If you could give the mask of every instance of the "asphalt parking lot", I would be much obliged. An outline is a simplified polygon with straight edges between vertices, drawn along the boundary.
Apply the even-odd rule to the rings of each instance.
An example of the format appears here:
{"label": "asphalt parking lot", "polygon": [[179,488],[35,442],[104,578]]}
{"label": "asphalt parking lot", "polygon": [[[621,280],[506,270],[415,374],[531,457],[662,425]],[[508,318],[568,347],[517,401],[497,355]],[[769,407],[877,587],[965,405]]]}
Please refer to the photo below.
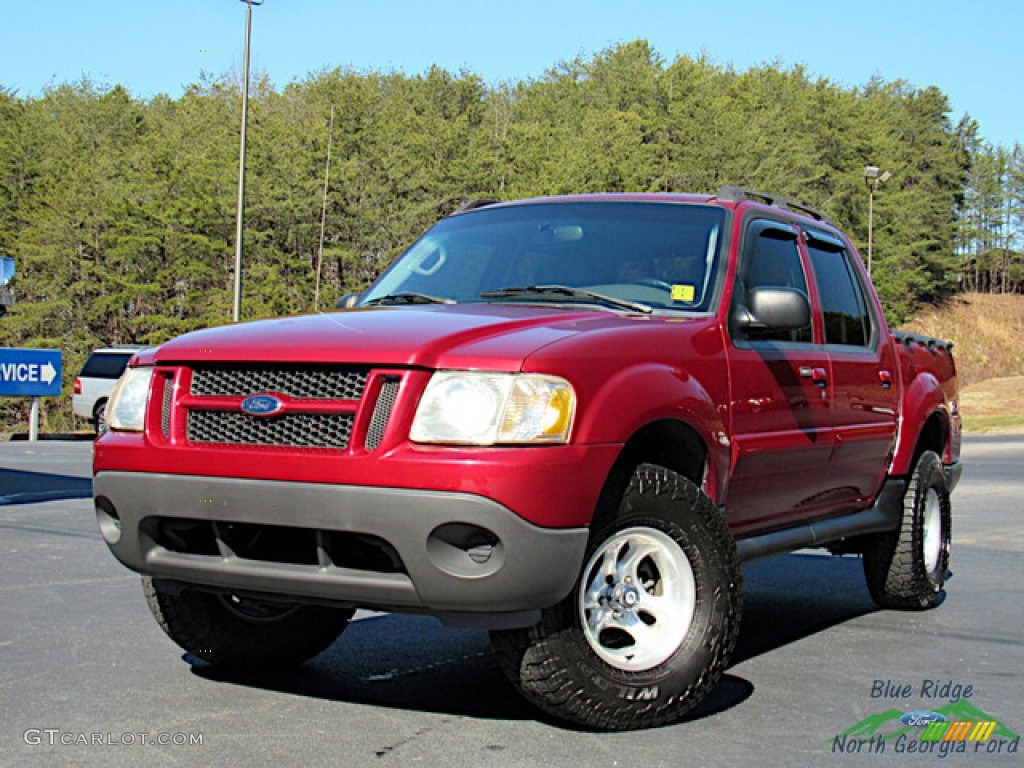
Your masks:
{"label": "asphalt parking lot", "polygon": [[[431,619],[362,613],[330,650],[291,674],[245,678],[223,676],[191,664],[157,626],[145,605],[137,578],[112,559],[97,530],[90,497],[91,443],[0,443],[0,766],[254,765],[397,766],[746,766],[1021,765],[1018,734],[1024,733],[1024,436],[970,437],[965,444],[965,477],[954,495],[953,574],[944,605],[925,614],[879,611],[869,599],[858,559],[803,552],[747,566],[743,630],[732,666],[710,699],[686,722],[642,733],[610,734],[581,731],[551,721],[524,704],[501,676],[484,632],[447,629]],[[950,719],[998,723],[989,739],[942,744],[895,736],[899,717],[914,711],[946,712]]]}

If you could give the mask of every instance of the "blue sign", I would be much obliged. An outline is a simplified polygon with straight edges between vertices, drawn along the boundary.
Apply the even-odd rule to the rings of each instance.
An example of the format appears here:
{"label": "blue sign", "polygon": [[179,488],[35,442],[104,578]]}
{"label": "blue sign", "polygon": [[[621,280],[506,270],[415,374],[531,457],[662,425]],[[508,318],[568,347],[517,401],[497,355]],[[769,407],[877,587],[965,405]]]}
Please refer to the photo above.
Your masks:
{"label": "blue sign", "polygon": [[60,396],[62,388],[61,369],[61,351],[55,350],[0,348],[0,396],[26,396],[30,397],[53,396]]}

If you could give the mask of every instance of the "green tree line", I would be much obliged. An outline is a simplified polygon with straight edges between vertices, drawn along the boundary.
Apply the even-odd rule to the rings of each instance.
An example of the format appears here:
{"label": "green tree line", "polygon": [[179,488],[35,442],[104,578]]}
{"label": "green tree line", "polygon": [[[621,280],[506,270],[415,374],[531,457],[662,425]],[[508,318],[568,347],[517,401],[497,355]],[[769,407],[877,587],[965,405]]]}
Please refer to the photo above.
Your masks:
{"label": "green tree line", "polygon": [[[557,65],[537,79],[489,86],[473,72],[433,68],[422,74],[326,69],[277,89],[266,76],[257,76],[250,95],[243,276],[244,319],[330,309],[338,295],[365,287],[424,229],[468,199],[602,191],[713,191],[727,183],[797,198],[830,214],[866,251],[869,197],[862,169],[875,164],[893,173],[875,198],[873,279],[893,321],[979,281],[1000,248],[1018,248],[1005,226],[1021,233],[1018,148],[1015,204],[989,203],[991,182],[1005,203],[1012,174],[982,175],[993,149],[979,139],[977,124],[965,117],[953,123],[947,98],[939,89],[877,79],[852,89],[810,74],[802,68],[766,64],[743,71],[686,55],[667,61],[642,40]],[[113,343],[157,343],[187,330],[230,322],[241,88],[229,78],[205,76],[178,97],[135,98],[121,86],[106,87],[84,79],[27,98],[0,86],[0,253],[17,259],[17,305],[0,322],[0,346],[55,348],[64,352],[65,393],[90,348]],[[332,151],[323,252],[318,249],[328,140]],[[0,426],[18,417],[27,404],[0,403]],[[52,423],[70,418],[67,401],[48,404]],[[1020,288],[1019,272],[1003,284]],[[313,304],[320,273],[319,307]]]}
{"label": "green tree line", "polygon": [[957,250],[961,264],[960,278],[965,290],[989,293],[1021,293],[1024,288],[1024,151],[1019,144],[1010,149],[980,144],[973,148],[966,204],[962,209]]}

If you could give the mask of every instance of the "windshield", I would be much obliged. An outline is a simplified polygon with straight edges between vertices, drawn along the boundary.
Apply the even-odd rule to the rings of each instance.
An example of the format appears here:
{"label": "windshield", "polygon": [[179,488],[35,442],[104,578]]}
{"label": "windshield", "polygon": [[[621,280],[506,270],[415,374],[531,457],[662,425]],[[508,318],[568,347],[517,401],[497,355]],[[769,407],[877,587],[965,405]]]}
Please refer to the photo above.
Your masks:
{"label": "windshield", "polygon": [[529,204],[499,208],[485,208],[443,219],[414,244],[364,295],[359,305],[437,302],[586,303],[621,309],[708,311],[714,287],[725,211],[713,206],[673,203],[596,201],[586,202]]}

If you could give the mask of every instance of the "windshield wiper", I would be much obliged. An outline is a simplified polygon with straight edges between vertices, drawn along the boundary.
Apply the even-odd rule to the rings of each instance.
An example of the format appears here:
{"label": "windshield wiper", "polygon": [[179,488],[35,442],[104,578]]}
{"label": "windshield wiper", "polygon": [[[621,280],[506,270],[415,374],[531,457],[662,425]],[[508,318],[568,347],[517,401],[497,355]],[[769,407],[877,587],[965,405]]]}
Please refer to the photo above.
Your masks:
{"label": "windshield wiper", "polygon": [[597,302],[618,308],[648,314],[653,313],[653,308],[645,304],[630,301],[609,296],[584,289],[561,285],[534,285],[521,287],[512,287],[481,293],[481,298],[529,298],[560,297],[584,301]]}
{"label": "windshield wiper", "polygon": [[412,304],[452,304],[456,303],[454,300],[415,292],[397,292],[371,299],[363,303],[362,306],[385,305]]}

